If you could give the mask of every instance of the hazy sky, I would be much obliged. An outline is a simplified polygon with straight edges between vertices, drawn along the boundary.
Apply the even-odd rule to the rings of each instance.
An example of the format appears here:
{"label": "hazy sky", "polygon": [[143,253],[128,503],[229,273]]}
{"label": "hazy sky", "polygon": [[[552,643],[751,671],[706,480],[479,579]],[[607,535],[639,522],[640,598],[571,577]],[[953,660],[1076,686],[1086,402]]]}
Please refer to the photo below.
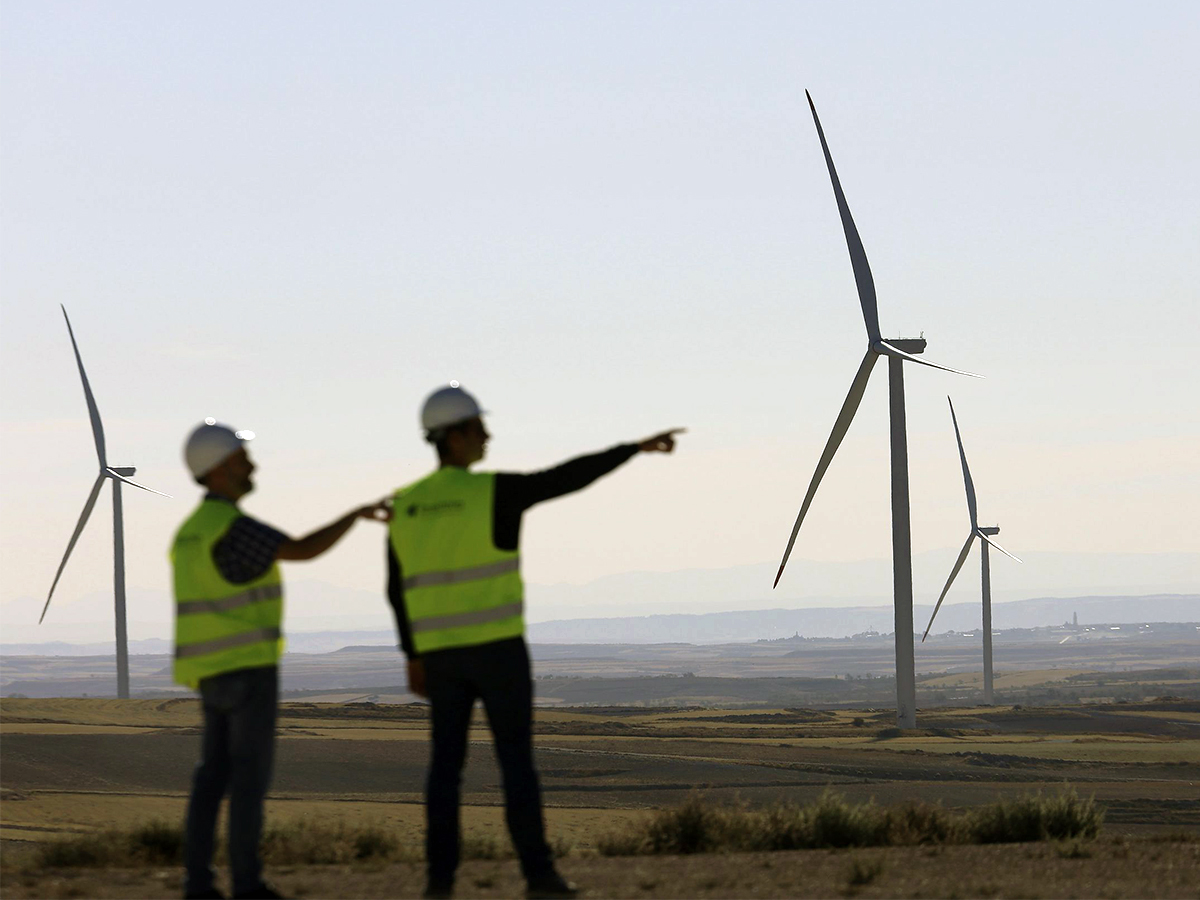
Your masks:
{"label": "hazy sky", "polygon": [[[907,371],[914,549],[958,547],[968,522],[946,396],[953,394],[985,519],[1011,551],[1195,551],[1200,449],[1195,352],[1200,203],[1197,3],[688,3],[5,3],[0,11],[2,465],[1,602],[44,596],[96,471],[84,402],[58,303],[67,305],[105,423],[110,459],[176,499],[125,491],[129,585],[166,590],[169,536],[199,496],[179,460],[184,434],[206,414],[257,432],[258,487],[246,510],[296,534],[422,475],[432,463],[415,424],[421,398],[454,377],[491,410],[491,466],[527,470],[679,424],[690,428],[675,457],[639,457],[598,486],[527,516],[522,549],[530,582],[583,582],[612,573],[776,562],[866,341],[836,208],[803,92],[811,89],[875,275],[884,334],[926,335],[929,359],[986,374],[982,381],[911,367]],[[802,531],[793,559],[846,560],[890,554],[886,368],[882,363]],[[57,591],[46,628],[111,579],[111,514],[106,491]],[[333,554],[289,574],[362,590],[382,585],[383,529],[363,522]],[[803,573],[789,568],[788,596],[804,599]]]}

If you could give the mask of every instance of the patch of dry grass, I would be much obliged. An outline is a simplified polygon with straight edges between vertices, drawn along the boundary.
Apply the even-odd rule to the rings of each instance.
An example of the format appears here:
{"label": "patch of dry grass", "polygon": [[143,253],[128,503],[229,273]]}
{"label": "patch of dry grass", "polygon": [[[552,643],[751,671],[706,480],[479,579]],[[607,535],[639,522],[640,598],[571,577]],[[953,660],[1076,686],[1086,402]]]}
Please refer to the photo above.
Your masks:
{"label": "patch of dry grass", "polygon": [[975,843],[995,843],[1096,838],[1103,820],[1103,810],[1097,807],[1093,798],[1081,799],[1074,790],[1067,788],[1049,796],[1039,793],[997,802],[973,811],[970,815],[971,834]]}
{"label": "patch of dry grass", "polygon": [[[300,819],[268,826],[262,835],[261,854],[265,864],[277,866],[312,865],[342,865],[364,863],[419,862],[423,859],[423,850],[419,846],[402,842],[395,831],[380,823],[349,823],[339,820]],[[155,821],[144,825],[126,829],[113,829],[46,842],[37,847],[25,865],[27,869],[116,868],[183,865],[184,830],[178,825]],[[463,860],[488,860],[511,859],[514,855],[510,843],[492,836],[469,833],[463,836],[460,852]],[[572,848],[569,841],[560,837],[550,841],[556,856],[568,856]],[[215,863],[219,866],[225,863],[224,842],[218,842]]]}
{"label": "patch of dry grass", "polygon": [[44,843],[34,852],[33,865],[40,868],[58,868],[161,865],[177,865],[183,862],[183,837],[181,828],[159,821],[152,821],[146,824],[125,830],[113,829]]}
{"label": "patch of dry grass", "polygon": [[884,808],[872,802],[854,804],[829,789],[815,803],[804,805],[786,803],[760,809],[718,806],[697,795],[677,808],[658,811],[648,818],[598,840],[601,855],[616,856],[809,849],[930,844],[976,844],[1054,840],[1090,840],[1098,834],[1104,815],[1091,799],[1082,799],[1069,787],[1052,796],[1028,795],[956,813],[937,805],[914,802]]}
{"label": "patch of dry grass", "polygon": [[268,826],[262,835],[261,850],[264,862],[275,865],[338,864],[378,861],[412,860],[412,852],[402,847],[394,832],[373,822],[354,824],[338,821],[294,820],[277,825]]}

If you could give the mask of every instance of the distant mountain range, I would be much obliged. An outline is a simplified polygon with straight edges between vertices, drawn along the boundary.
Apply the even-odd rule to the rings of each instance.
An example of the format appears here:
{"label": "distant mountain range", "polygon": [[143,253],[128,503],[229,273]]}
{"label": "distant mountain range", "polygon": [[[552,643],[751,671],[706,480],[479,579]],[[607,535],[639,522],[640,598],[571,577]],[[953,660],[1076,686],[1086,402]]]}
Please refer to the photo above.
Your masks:
{"label": "distant mountain range", "polygon": [[[529,621],[673,614],[693,614],[774,609],[814,609],[830,607],[874,607],[891,605],[892,569],[890,558],[821,563],[793,556],[777,589],[772,589],[778,562],[713,569],[693,569],[671,572],[631,572],[603,577],[584,584],[527,585]],[[1147,554],[1031,552],[1005,541],[1005,546],[1022,557],[1023,565],[992,554],[992,595],[995,603],[1050,597],[1102,597],[1200,593],[1200,553]],[[958,547],[913,554],[913,582],[916,601],[935,602],[957,555]],[[959,575],[946,603],[978,602],[980,588],[978,556],[973,556]]]}
{"label": "distant mountain range", "polygon": [[[869,631],[885,633],[895,630],[892,606],[865,606],[799,609],[766,609],[752,611],[565,620],[531,624],[528,629],[529,641],[536,643],[721,643],[783,638],[798,634],[804,637],[842,637]],[[1200,622],[1200,594],[1157,595],[1139,596],[1040,598],[993,604],[993,626],[996,630],[1047,626],[1070,622],[1077,614],[1079,623]],[[978,602],[944,605],[935,624],[934,632],[977,630],[981,625],[981,607]],[[934,607],[930,603],[914,606],[914,626],[918,636],[923,632]]]}
{"label": "distant mountain range", "polygon": [[[558,620],[529,624],[528,637],[533,644],[562,644],[735,643],[794,636],[838,638],[869,631],[885,633],[893,630],[893,608],[889,605],[776,609]],[[1200,594],[1156,594],[1140,596],[1094,596],[1027,599],[993,604],[993,625],[997,630],[1049,626],[1071,621],[1077,614],[1079,623],[1200,622]],[[391,629],[295,631],[288,634],[287,649],[296,653],[326,653],[350,646],[396,646],[396,633]],[[0,643],[0,655],[101,656],[113,654],[112,642],[60,642]],[[981,613],[978,601],[942,606],[934,633],[975,630],[981,626]],[[171,642],[156,638],[130,642],[130,654],[170,654]],[[918,635],[923,631],[933,606],[919,603],[914,610],[914,626]]]}

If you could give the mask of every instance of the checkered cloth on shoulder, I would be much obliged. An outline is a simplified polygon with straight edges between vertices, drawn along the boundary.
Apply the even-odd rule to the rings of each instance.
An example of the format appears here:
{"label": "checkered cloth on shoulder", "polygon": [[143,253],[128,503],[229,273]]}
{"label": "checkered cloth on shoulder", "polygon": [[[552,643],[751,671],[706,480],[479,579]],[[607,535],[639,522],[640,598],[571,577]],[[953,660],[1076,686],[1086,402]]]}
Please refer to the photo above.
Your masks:
{"label": "checkered cloth on shoulder", "polygon": [[236,584],[245,583],[265,575],[275,561],[280,546],[288,537],[281,532],[246,515],[234,523],[213,549],[213,561],[225,579]]}

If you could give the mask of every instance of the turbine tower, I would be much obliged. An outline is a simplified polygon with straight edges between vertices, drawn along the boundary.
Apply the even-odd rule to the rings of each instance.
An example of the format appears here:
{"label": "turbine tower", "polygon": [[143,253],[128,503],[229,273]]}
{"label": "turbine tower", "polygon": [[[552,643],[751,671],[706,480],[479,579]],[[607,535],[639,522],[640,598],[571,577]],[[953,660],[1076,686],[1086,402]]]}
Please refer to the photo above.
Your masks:
{"label": "turbine tower", "polygon": [[907,361],[963,375],[973,375],[917,358],[926,346],[925,338],[883,339],[879,325],[875,287],[864,249],[846,201],[811,95],[805,91],[825,158],[847,243],[867,333],[867,348],[819,461],[793,528],[775,580],[777,586],[818,486],[847,431],[864,394],[874,364],[880,355],[888,357],[889,377],[890,440],[897,704],[897,724],[902,728],[914,728],[916,704],[909,490],[903,376],[902,362]]}
{"label": "turbine tower", "polygon": [[129,692],[123,527],[123,513],[121,491],[122,483],[163,496],[168,496],[131,480],[136,471],[134,466],[109,466],[107,459],[103,426],[65,308],[61,306],[67,326],[81,378],[99,463],[99,471],[51,586],[39,622],[43,621],[52,596],[70,555],[89,518],[105,479],[113,482],[114,586],[117,686],[117,696],[122,699],[129,699]]}
{"label": "turbine tower", "polygon": [[982,527],[978,524],[976,496],[952,402],[948,397],[963,473],[971,530],[937,602],[929,623],[922,638],[922,643],[926,639],[942,603],[967,556],[976,537],[981,541],[984,677],[984,703],[990,706],[993,702],[993,672],[991,598],[989,547],[993,547],[1018,562],[1022,561],[1003,548],[991,538],[1000,532],[999,526]]}

